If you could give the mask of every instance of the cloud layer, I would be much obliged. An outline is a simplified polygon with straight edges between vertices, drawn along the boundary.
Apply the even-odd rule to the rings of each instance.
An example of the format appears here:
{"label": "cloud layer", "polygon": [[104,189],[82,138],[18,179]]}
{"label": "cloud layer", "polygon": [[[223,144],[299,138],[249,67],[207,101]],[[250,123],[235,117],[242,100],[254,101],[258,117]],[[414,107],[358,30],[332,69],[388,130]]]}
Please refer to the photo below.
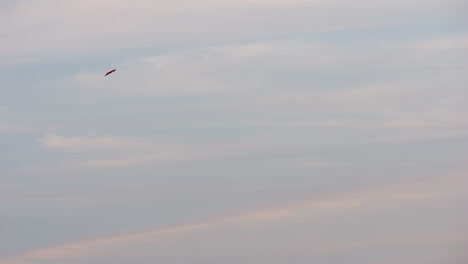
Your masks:
{"label": "cloud layer", "polygon": [[[462,1],[372,1],[368,0],[336,1],[226,0],[218,1],[78,0],[71,3],[55,0],[13,0],[0,2],[0,92],[0,264],[107,263],[317,263],[405,263],[418,264],[465,263],[466,234],[467,140],[467,36]],[[117,71],[104,79],[103,74],[114,67]]]}

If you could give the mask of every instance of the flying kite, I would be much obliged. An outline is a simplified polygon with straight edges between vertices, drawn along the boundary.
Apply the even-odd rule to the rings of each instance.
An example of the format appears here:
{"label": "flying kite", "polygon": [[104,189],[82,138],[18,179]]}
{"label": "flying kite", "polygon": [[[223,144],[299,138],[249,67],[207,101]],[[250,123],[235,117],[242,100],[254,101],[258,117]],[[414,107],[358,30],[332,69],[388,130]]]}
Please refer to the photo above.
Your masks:
{"label": "flying kite", "polygon": [[116,69],[114,69],[106,73],[104,77],[105,77],[110,74],[116,71]]}

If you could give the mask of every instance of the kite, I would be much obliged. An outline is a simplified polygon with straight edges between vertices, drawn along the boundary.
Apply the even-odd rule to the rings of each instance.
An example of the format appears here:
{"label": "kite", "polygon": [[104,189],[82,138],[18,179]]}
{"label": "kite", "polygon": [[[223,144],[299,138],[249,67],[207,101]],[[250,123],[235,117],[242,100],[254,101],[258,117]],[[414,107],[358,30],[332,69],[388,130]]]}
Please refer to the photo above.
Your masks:
{"label": "kite", "polygon": [[114,69],[106,73],[104,77],[105,77],[110,74],[116,71],[116,69]]}

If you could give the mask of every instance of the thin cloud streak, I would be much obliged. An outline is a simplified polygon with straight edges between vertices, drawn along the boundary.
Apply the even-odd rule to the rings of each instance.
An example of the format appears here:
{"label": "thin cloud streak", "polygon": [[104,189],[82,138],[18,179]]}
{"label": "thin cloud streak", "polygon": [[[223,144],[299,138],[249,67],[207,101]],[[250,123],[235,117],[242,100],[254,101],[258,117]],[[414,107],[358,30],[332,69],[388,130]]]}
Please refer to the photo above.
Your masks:
{"label": "thin cloud streak", "polygon": [[121,149],[130,148],[138,148],[147,147],[148,143],[135,139],[114,137],[110,136],[101,136],[93,135],[82,137],[78,137],[74,136],[68,137],[56,135],[47,135],[41,142],[43,146],[49,148],[60,149],[70,151],[88,150],[99,149],[113,149],[117,148]]}

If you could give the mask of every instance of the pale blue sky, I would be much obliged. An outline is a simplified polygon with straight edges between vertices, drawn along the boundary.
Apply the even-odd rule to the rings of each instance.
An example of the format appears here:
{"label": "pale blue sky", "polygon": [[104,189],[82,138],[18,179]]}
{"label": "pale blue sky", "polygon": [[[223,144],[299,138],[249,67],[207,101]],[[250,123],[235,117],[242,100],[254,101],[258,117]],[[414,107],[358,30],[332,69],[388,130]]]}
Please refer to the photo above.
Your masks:
{"label": "pale blue sky", "polygon": [[[373,1],[257,0],[184,1],[180,0],[89,0],[61,1],[1,0],[0,6],[0,264],[210,263],[300,263],[463,264],[468,260],[467,155],[468,144],[467,67],[468,56],[467,3],[454,0]],[[104,79],[103,74],[114,68],[118,70]]]}

